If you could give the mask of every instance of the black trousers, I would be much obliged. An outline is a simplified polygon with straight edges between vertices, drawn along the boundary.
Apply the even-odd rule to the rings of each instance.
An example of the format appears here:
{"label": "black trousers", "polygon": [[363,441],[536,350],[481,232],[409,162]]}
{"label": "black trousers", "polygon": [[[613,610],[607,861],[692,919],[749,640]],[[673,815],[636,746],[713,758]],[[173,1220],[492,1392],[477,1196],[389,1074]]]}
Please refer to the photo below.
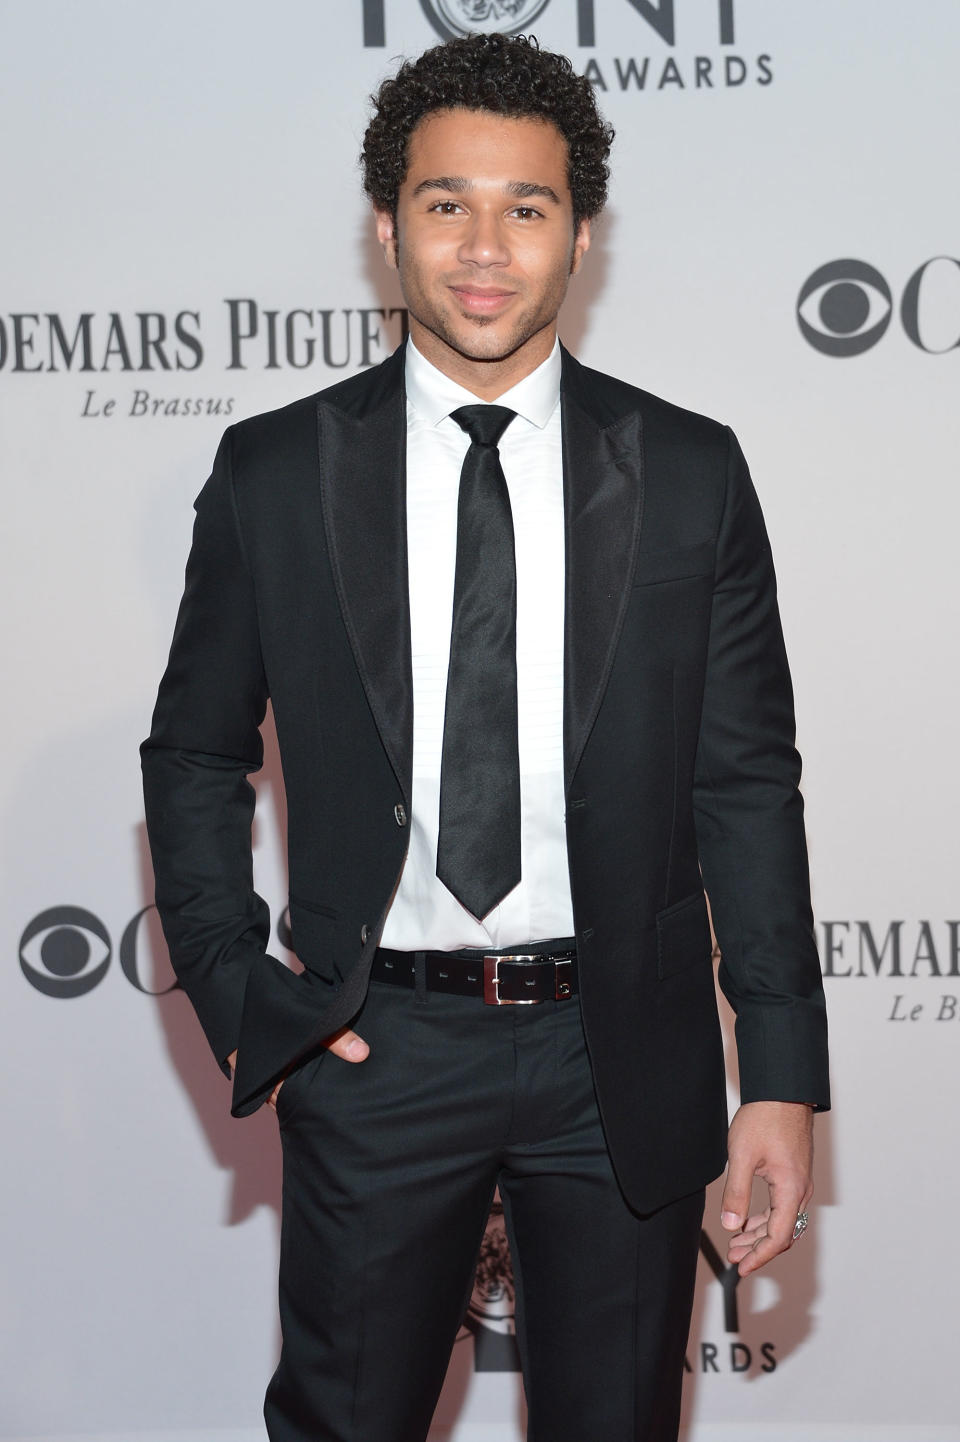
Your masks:
{"label": "black trousers", "polygon": [[528,1442],[675,1442],[704,1197],[702,1190],[641,1218],[626,1205],[611,1169],[599,1119],[577,1000],[493,1008],[474,998],[422,994],[374,982],[356,1028],[372,1047],[367,1061],[353,1065],[325,1052],[306,1061],[282,1086],[277,1107],[284,1155],[280,1259],[281,1357],[263,1408],[271,1442],[424,1442],[465,1308],[494,1190],[499,1184],[514,1266],[518,1339],[529,1413]]}

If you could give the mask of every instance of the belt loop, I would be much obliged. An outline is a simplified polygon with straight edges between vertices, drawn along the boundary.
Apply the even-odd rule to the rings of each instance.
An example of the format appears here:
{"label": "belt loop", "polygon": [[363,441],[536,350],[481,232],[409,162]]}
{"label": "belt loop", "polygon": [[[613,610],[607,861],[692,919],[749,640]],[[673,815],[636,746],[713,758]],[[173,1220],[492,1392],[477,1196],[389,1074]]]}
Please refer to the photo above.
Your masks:
{"label": "belt loop", "polygon": [[426,951],[417,951],[414,955],[414,966],[415,1000],[417,1004],[427,1004],[429,998],[426,981]]}

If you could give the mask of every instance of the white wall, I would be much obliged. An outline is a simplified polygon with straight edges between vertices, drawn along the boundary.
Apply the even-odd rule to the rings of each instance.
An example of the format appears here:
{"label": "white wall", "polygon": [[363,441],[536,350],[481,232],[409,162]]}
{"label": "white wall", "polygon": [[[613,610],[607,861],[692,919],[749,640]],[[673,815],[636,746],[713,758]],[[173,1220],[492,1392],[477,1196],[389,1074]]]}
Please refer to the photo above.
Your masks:
{"label": "white wall", "polygon": [[[151,899],[136,758],[169,642],[197,494],[226,420],[292,400],[389,353],[401,324],[370,313],[401,304],[372,242],[355,166],[367,95],[398,56],[434,42],[429,0],[384,0],[385,46],[363,46],[363,0],[166,0],[164,7],[111,0],[0,5],[0,192],[3,196],[0,399],[6,516],[1,573],[8,621],[0,879],[7,962],[0,972],[5,1088],[0,1437],[176,1442],[259,1437],[262,1389],[275,1362],[279,1152],[272,1113],[232,1122],[225,1084],[170,973],[151,911],[134,939],[125,930]],[[954,1104],[960,997],[956,742],[960,263],[943,258],[922,274],[915,345],[908,281],[930,258],[960,256],[955,146],[960,13],[952,0],[910,6],[887,0],[733,0],[734,41],[721,46],[717,0],[675,0],[673,45],[627,0],[550,0],[531,28],[608,86],[599,98],[618,132],[611,208],[567,307],[563,336],[584,360],[733,423],[750,458],[773,540],[795,679],[814,881],[832,1026],[836,1112],[818,1121],[818,1196],[804,1243],[738,1291],[737,1331],[726,1331],[721,1290],[704,1258],[689,1354],[687,1418],[692,1442],[957,1439],[954,1201],[960,1180]],[[893,298],[887,332],[859,356],[827,356],[804,338],[794,311],[803,282],[824,264],[851,258],[875,267]],[[474,1341],[459,1342],[435,1433],[462,1442],[521,1437],[516,1375],[474,1370]],[[258,882],[279,913],[284,895],[276,760],[259,783]],[[141,369],[138,313],[155,312],[200,342],[166,345],[173,369]],[[49,354],[49,313],[72,335],[88,312],[91,370]],[[230,369],[230,300],[256,302],[261,328]],[[308,329],[318,344],[311,366],[285,363],[284,321],[292,310],[297,361]],[[278,311],[279,364],[269,369],[266,311]],[[710,1193],[706,1230],[719,1248],[718,1194]],[[868,948],[897,922],[875,975]],[[827,298],[841,314],[858,303],[850,287]],[[887,314],[881,284],[862,331]],[[632,58],[647,88],[619,86]]]}

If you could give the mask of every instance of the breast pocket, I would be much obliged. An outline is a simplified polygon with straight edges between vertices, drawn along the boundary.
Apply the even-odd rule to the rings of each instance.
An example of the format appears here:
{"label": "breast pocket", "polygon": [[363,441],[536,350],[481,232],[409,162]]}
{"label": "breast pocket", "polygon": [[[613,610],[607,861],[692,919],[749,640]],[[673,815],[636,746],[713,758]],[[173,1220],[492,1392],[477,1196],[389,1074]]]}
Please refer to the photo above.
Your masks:
{"label": "breast pocket", "polygon": [[637,587],[665,583],[713,574],[715,559],[715,550],[713,541],[706,541],[698,544],[660,550],[640,551],[633,585]]}

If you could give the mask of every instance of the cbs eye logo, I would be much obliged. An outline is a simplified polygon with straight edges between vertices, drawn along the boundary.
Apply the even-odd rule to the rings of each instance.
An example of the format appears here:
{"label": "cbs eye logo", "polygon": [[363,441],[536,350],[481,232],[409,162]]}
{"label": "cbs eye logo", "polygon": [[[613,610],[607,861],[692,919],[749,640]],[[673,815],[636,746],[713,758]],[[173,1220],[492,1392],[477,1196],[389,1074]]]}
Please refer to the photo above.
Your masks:
{"label": "cbs eye logo", "polygon": [[[830,262],[817,269],[803,285],[796,303],[797,320],[803,337],[820,353],[838,358],[864,354],[883,338],[894,314],[894,301],[890,286],[879,270],[860,260],[846,259]],[[900,303],[900,320],[909,341],[928,354],[941,354],[960,348],[960,260],[937,255],[924,263],[913,272],[904,288]]]}
{"label": "cbs eye logo", "polygon": [[[112,939],[102,920],[85,908],[63,905],[47,909],[32,919],[25,929],[19,943],[20,967],[28,983],[45,996],[65,999],[87,994],[99,985],[109,969],[113,953]],[[122,974],[137,991],[150,996],[164,995],[180,987],[171,970],[155,907],[152,903],[135,914],[122,933],[117,956]],[[277,917],[276,938],[287,950],[293,950],[288,907]],[[145,974],[151,977],[152,984],[148,984]]]}
{"label": "cbs eye logo", "polygon": [[[104,978],[111,964],[113,949],[110,935],[102,921],[87,909],[65,905],[51,908],[39,914],[28,924],[21,937],[19,947],[20,966],[27,981],[42,994],[56,998],[72,998],[91,992]],[[153,944],[142,921],[157,908],[151,905],[138,912],[127,925],[121,937],[118,956],[121,972],[137,990],[148,995],[161,995],[180,987],[175,977],[168,984],[148,985],[140,974],[144,952],[160,953],[169,972],[165,948]],[[160,973],[160,965],[152,969]]]}

